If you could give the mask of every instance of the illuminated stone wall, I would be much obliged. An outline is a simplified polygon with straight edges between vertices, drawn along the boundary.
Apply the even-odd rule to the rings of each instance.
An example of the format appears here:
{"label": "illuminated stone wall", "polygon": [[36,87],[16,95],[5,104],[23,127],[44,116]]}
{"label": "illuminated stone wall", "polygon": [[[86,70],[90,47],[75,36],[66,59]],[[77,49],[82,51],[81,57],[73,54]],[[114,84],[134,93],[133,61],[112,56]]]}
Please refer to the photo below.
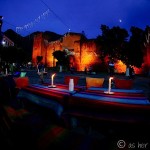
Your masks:
{"label": "illuminated stone wall", "polygon": [[37,56],[41,56],[42,54],[42,44],[43,42],[42,33],[39,34],[34,36],[33,46],[32,57],[32,61],[33,65],[36,65],[37,63],[37,58],[36,60]]}
{"label": "illuminated stone wall", "polygon": [[54,59],[54,58],[52,54],[54,51],[58,50],[62,50],[62,44],[60,40],[56,40],[58,41],[55,41],[48,43],[47,49],[47,53],[46,57],[47,63],[46,61],[47,65],[47,66],[51,67],[55,67],[56,65],[56,61],[58,60]]}
{"label": "illuminated stone wall", "polygon": [[150,46],[148,46],[147,51],[146,58],[146,62],[149,68],[150,68]]}
{"label": "illuminated stone wall", "polygon": [[74,59],[74,65],[75,65],[77,70],[80,70],[81,60],[81,50],[80,41],[76,41],[74,44],[74,54],[75,52]]}
{"label": "illuminated stone wall", "polygon": [[147,47],[144,59],[144,65],[147,69],[148,67],[150,71],[150,43]]}
{"label": "illuminated stone wall", "polygon": [[101,63],[100,62],[99,58],[98,60],[99,55],[97,51],[97,46],[94,40],[85,40],[81,42],[81,34],[75,33],[70,33],[63,36],[62,39],[55,41],[48,42],[44,40],[41,32],[41,34],[35,36],[34,38],[33,51],[32,60],[33,64],[36,64],[36,57],[39,56],[43,56],[43,58],[42,62],[48,66],[49,67],[54,67],[56,66],[56,62],[57,60],[53,57],[52,53],[57,50],[62,50],[67,49],[74,52],[74,56],[72,57],[71,58],[72,61],[75,61],[71,64],[79,71],[84,71],[85,67],[87,68],[95,64]]}
{"label": "illuminated stone wall", "polygon": [[80,41],[81,37],[81,34],[75,33],[69,33],[65,35],[64,34],[62,41],[62,49],[67,49],[72,50],[70,49],[74,50],[75,46],[75,42],[78,41]]}
{"label": "illuminated stone wall", "polygon": [[85,68],[85,67],[88,68],[99,62],[97,51],[97,47],[94,40],[89,40],[81,44],[81,55],[80,53],[81,57],[80,55],[81,59],[81,62],[79,68],[79,70],[83,71]]}
{"label": "illuminated stone wall", "polygon": [[[57,50],[62,50],[67,49],[74,52],[75,55],[72,57],[71,58],[72,63],[75,68],[79,71],[83,71],[85,68],[86,67],[87,68],[96,64],[99,66],[99,65],[101,62],[99,58],[100,54],[101,53],[97,51],[99,48],[94,40],[87,40],[81,41],[81,34],[75,33],[69,33],[65,35],[60,39],[59,39],[56,41],[50,41],[52,42],[45,41],[42,35],[42,33],[35,35],[34,40],[33,46],[32,61],[35,66],[36,64],[36,57],[39,56],[43,56],[43,58],[42,62],[48,66],[49,67],[55,67],[56,65],[57,60],[53,57],[52,53]],[[119,60],[115,63],[115,68],[116,72],[121,73],[125,73],[126,69],[126,65],[124,63]],[[150,45],[147,49],[147,53],[145,54],[143,66],[148,66],[150,69]],[[134,67],[136,73],[138,74],[142,72],[142,69],[141,69]],[[104,61],[107,63],[108,59]]]}
{"label": "illuminated stone wall", "polygon": [[75,41],[79,41],[81,38],[81,34],[75,34],[69,33],[65,35],[62,37],[63,38],[56,41],[49,42],[47,46],[46,59],[47,61],[46,62],[47,66],[51,67],[55,67],[56,65],[57,60],[55,59],[54,58],[52,54],[54,51],[58,50],[62,50],[67,49],[73,51],[75,50]]}

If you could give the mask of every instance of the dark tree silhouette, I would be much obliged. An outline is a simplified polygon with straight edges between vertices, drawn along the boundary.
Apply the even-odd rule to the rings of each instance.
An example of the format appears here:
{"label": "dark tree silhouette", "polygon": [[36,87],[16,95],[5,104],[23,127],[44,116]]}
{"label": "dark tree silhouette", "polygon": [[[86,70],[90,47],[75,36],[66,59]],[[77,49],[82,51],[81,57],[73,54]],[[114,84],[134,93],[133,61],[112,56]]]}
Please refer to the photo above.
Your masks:
{"label": "dark tree silhouette", "polygon": [[126,50],[126,56],[128,59],[129,64],[133,65],[137,67],[141,67],[142,63],[143,63],[144,49],[145,33],[143,30],[137,27],[131,27],[130,30],[132,34],[130,37],[128,44],[128,48]]}
{"label": "dark tree silhouette", "polygon": [[109,55],[110,57],[111,58],[116,59],[120,59],[124,56],[122,56],[122,52],[125,48],[127,40],[128,35],[129,36],[127,31],[126,30],[121,28],[117,26],[118,27],[114,27],[110,29],[109,27],[105,25],[101,25],[102,35],[97,37],[97,41],[101,46],[101,50],[100,48],[101,53],[101,57],[104,57]]}
{"label": "dark tree silhouette", "polygon": [[66,64],[68,60],[66,56],[66,55],[65,51],[57,50],[53,52],[54,59],[55,57],[57,60],[59,65],[66,65]]}
{"label": "dark tree silhouette", "polygon": [[28,55],[23,49],[15,47],[16,46],[11,46],[7,47],[1,47],[1,57],[2,61],[4,61],[10,63],[24,63],[29,61],[28,58],[29,58]]}
{"label": "dark tree silhouette", "polygon": [[40,63],[42,61],[43,57],[44,56],[37,56],[36,59],[37,59],[37,63]]}

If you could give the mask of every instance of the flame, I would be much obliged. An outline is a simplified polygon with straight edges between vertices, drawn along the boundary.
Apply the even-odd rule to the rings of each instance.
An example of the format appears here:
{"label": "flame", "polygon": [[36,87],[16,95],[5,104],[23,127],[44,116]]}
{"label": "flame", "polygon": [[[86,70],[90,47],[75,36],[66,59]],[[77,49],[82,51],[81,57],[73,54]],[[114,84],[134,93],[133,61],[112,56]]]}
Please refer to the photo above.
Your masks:
{"label": "flame", "polygon": [[53,76],[50,76],[53,78],[56,74],[55,73],[51,75]]}
{"label": "flame", "polygon": [[53,81],[54,83],[53,79],[55,75],[55,74],[56,73],[52,74],[51,79],[51,86],[54,86],[53,83],[54,85]]}
{"label": "flame", "polygon": [[108,78],[111,80],[114,78],[112,77]]}

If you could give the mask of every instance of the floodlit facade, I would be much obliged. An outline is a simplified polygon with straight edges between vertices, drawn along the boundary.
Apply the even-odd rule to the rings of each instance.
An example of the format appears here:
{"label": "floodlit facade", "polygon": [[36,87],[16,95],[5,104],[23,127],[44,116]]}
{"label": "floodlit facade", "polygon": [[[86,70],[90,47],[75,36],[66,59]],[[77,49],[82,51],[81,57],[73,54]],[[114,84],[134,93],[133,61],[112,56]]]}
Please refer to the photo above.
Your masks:
{"label": "floodlit facade", "polygon": [[[91,66],[97,66],[97,67],[100,71],[104,69],[101,68],[103,67],[107,68],[107,62],[110,60],[106,57],[105,62],[106,66],[102,66],[100,58],[100,46],[96,44],[95,39],[86,39],[82,40],[82,38],[83,34],[69,32],[64,35],[59,39],[58,40],[49,42],[45,39],[44,38],[42,33],[40,33],[34,36],[33,48],[32,57],[32,61],[33,65],[37,65],[37,59],[36,61],[37,56],[43,56],[43,61],[42,59],[43,64],[45,64],[49,67],[55,67],[56,65],[57,60],[53,57],[52,53],[57,50],[64,50],[66,49],[75,54],[70,57],[70,65],[74,67],[78,71],[84,71],[85,68],[89,68]],[[144,63],[142,64],[142,68],[138,68],[134,67],[135,73],[138,74],[142,73],[144,67],[150,68],[150,46],[148,46],[144,58]],[[126,66],[122,61],[118,60],[115,64],[115,72],[118,73],[125,73],[126,71]]]}

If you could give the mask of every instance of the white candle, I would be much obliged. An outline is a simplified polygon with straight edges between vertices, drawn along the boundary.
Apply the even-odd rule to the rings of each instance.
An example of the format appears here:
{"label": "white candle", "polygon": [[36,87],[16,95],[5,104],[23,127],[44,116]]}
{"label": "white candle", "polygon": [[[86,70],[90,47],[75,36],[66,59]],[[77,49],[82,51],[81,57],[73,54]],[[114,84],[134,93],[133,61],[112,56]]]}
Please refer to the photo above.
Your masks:
{"label": "white candle", "polygon": [[109,79],[109,83],[108,92],[109,94],[111,90],[111,81],[113,78],[114,77],[110,77]]}
{"label": "white candle", "polygon": [[55,75],[54,73],[51,77],[51,86],[53,86],[53,80]]}
{"label": "white candle", "polygon": [[69,84],[69,91],[74,91],[74,80],[72,79],[70,79]]}
{"label": "white candle", "polygon": [[38,72],[39,74],[39,70],[38,68]]}
{"label": "white candle", "polygon": [[44,71],[45,73],[45,69],[44,67]]}

